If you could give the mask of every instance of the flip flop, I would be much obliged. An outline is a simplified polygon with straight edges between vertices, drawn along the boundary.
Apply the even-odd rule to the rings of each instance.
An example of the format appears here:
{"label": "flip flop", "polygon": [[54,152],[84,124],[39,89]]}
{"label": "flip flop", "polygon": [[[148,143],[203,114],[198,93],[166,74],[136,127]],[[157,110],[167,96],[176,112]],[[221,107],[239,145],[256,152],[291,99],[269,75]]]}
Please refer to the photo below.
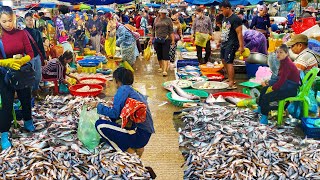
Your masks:
{"label": "flip flop", "polygon": [[[227,83],[230,81],[227,79],[221,82]],[[235,84],[238,82],[234,81],[234,85]]]}
{"label": "flip flop", "polygon": [[227,87],[227,90],[233,90],[238,88],[236,87],[238,86],[235,85]]}

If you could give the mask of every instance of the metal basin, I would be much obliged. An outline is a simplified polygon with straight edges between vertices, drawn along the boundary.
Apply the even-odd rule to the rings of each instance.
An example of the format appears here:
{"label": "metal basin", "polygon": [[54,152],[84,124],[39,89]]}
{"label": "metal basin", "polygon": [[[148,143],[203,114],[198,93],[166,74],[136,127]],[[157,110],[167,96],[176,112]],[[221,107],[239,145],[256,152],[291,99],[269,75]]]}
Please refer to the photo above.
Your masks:
{"label": "metal basin", "polygon": [[[203,90],[207,92],[212,94],[218,92],[222,91],[220,90],[225,90],[228,86],[228,84],[227,83],[211,81],[205,81],[203,82],[198,82],[193,84],[192,87],[192,88],[200,90]],[[202,85],[203,87],[205,83],[209,83],[211,87],[212,88],[201,88]]]}
{"label": "metal basin", "polygon": [[251,52],[249,56],[246,60],[246,62],[254,64],[267,64],[267,55],[260,53],[255,52]]}

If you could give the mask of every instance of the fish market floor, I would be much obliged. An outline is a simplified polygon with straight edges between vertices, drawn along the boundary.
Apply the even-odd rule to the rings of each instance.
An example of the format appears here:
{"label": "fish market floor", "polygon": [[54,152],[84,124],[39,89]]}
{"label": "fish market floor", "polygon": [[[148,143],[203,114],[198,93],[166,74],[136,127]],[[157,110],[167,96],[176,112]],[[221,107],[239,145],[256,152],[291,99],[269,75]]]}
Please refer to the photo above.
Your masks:
{"label": "fish market floor", "polygon": [[[178,139],[178,135],[173,126],[173,112],[174,112],[180,109],[170,104],[166,97],[167,91],[162,88],[162,83],[174,79],[174,75],[171,71],[167,77],[162,77],[162,74],[156,71],[159,67],[156,58],[152,58],[150,62],[138,59],[135,65],[135,80],[134,87],[138,89],[142,93],[148,96],[148,101],[152,114],[156,133],[152,135],[150,140],[144,151],[142,157],[142,161],[145,165],[153,168],[159,180],[178,180],[183,179],[183,170],[180,166],[185,162],[179,150]],[[114,82],[108,82],[105,94],[106,94],[107,98],[112,96],[115,92]],[[168,102],[167,105],[163,103]]]}

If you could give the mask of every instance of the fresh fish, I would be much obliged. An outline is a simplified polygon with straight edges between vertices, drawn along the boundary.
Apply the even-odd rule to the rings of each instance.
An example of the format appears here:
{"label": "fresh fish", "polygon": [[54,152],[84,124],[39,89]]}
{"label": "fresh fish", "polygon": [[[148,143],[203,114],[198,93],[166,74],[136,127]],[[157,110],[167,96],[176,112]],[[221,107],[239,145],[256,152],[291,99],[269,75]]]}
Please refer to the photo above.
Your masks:
{"label": "fresh fish", "polygon": [[236,105],[239,101],[240,103],[241,99],[229,96],[225,98],[226,101],[230,103]]}
{"label": "fresh fish", "polygon": [[226,101],[222,95],[219,95],[217,99],[216,98],[216,102],[221,102],[219,103],[223,102],[227,102]]}
{"label": "fresh fish", "polygon": [[193,102],[193,101],[185,97],[180,96],[174,91],[173,86],[169,87],[168,86],[168,90],[171,91],[172,95],[171,94],[172,99],[180,101]]}
{"label": "fresh fish", "polygon": [[216,100],[212,94],[210,94],[206,100],[206,103],[211,104],[211,103],[215,103],[216,101]]}
{"label": "fresh fish", "polygon": [[192,94],[187,93],[182,89],[179,87],[175,85],[172,85],[175,91],[176,91],[179,96],[186,98],[190,100],[200,100],[200,97]]}

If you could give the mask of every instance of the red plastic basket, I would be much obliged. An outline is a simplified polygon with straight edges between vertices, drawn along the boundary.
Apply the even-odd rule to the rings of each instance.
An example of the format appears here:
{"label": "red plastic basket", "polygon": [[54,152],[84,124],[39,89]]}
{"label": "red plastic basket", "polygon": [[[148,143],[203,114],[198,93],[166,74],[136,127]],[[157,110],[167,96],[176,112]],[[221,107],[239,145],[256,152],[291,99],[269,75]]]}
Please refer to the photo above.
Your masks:
{"label": "red plastic basket", "polygon": [[305,18],[301,18],[293,23],[292,27],[291,27],[296,34],[299,34],[312,27],[312,26],[316,25],[316,21],[315,17],[309,17]]}
{"label": "red plastic basket", "polygon": [[139,36],[144,36],[144,30],[142,29],[137,29],[136,32],[137,32],[141,35]]}
{"label": "red plastic basket", "polygon": [[221,95],[222,96],[225,98],[225,97],[229,97],[242,98],[252,98],[252,97],[246,94],[241,93],[237,92],[220,92],[212,94],[213,97],[217,97]]}
{"label": "red plastic basket", "polygon": [[[70,87],[69,88],[70,93],[75,96],[82,96],[84,97],[89,96],[93,96],[93,97],[98,95],[102,92],[103,88],[101,85],[93,84],[78,84],[74,85]],[[91,92],[77,92],[75,91],[85,86],[88,86],[93,89],[94,88],[99,89],[99,90]]]}
{"label": "red plastic basket", "polygon": [[102,82],[103,83],[98,83],[98,85],[104,86],[106,84],[107,80],[103,78],[93,77],[83,77],[85,78],[80,78],[79,80],[81,85],[82,84],[87,84],[85,83],[81,83],[82,80],[98,80]]}
{"label": "red plastic basket", "polygon": [[222,81],[224,79],[224,75],[220,74],[208,74],[204,75],[207,76],[208,80],[211,81]]}

